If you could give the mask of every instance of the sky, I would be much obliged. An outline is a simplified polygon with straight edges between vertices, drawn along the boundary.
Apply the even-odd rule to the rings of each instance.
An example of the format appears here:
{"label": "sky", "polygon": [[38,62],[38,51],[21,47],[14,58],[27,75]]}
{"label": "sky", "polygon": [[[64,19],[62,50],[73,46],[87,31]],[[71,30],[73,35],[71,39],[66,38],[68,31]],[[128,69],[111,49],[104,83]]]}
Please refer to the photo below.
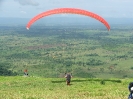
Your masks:
{"label": "sky", "polygon": [[[26,18],[31,18],[38,14],[42,12],[56,8],[69,8],[67,7],[74,8],[78,8],[90,11],[91,12],[98,14],[103,17],[116,18],[133,18],[133,0],[0,0],[0,17],[9,17]],[[71,15],[64,15],[69,17]],[[60,14],[59,16],[61,16]]]}

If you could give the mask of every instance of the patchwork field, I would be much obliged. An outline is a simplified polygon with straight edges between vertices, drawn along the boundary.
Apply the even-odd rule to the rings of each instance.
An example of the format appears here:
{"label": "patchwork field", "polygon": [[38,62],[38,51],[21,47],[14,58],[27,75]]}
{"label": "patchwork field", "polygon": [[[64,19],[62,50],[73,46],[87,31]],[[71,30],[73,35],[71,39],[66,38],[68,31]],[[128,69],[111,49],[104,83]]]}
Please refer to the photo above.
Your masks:
{"label": "patchwork field", "polygon": [[133,38],[133,30],[131,26],[115,26],[111,28],[111,31],[107,31],[107,30],[99,27],[98,29],[93,28],[91,29],[87,27],[83,26],[34,26],[28,31],[22,26],[1,26],[0,29],[0,57],[1,63],[0,61],[0,66],[3,72],[1,75],[23,75],[24,69],[27,69],[30,76],[49,77],[63,77],[65,72],[71,72],[75,77],[92,78],[128,78],[126,77],[132,78],[133,66]]}

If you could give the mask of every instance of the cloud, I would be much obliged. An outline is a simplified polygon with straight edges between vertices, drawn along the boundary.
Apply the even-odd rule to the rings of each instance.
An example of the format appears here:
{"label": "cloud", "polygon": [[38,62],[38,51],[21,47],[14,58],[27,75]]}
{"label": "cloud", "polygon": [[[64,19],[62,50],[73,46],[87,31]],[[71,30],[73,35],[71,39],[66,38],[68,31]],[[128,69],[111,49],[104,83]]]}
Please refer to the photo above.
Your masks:
{"label": "cloud", "polygon": [[33,0],[13,0],[18,2],[22,5],[25,6],[25,5],[38,6],[40,4],[38,3]]}

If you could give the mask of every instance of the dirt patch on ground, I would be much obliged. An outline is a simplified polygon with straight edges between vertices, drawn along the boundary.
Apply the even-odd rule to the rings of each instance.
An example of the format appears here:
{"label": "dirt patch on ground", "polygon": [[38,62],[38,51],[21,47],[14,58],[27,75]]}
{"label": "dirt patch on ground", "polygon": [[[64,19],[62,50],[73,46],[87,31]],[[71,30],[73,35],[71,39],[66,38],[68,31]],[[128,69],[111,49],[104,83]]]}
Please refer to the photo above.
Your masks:
{"label": "dirt patch on ground", "polygon": [[68,45],[64,44],[45,44],[47,45],[42,45],[32,46],[28,46],[23,49],[32,50],[45,49],[60,47],[64,47]]}

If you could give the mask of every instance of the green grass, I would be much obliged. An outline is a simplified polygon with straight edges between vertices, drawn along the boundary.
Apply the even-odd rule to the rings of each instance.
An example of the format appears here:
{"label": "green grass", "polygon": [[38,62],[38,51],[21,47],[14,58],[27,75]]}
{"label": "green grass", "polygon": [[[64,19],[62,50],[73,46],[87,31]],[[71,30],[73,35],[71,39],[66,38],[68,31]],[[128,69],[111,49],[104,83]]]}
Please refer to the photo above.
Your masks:
{"label": "green grass", "polygon": [[[101,29],[95,30],[97,29],[88,29],[88,27],[70,26],[37,26],[32,29],[28,31],[22,26],[5,27],[6,28],[0,27],[0,68],[5,66],[8,62],[9,66],[6,67],[6,69],[16,72],[21,76],[23,73],[24,69],[28,69],[28,71],[31,76],[52,77],[59,77],[65,73],[65,72],[69,72],[73,73],[77,77],[88,77],[88,75],[92,75],[92,77],[103,78],[108,78],[112,77],[123,78],[128,77],[132,78],[133,66],[133,39],[133,33],[132,28],[128,27],[123,27],[119,26],[112,28],[110,32],[106,30]],[[112,70],[109,69],[110,66],[114,66]]]}
{"label": "green grass", "polygon": [[95,79],[87,78],[72,78],[71,85],[69,86],[67,86],[65,82],[65,78],[48,78],[38,77],[34,77],[12,76],[1,76],[0,79],[0,99],[127,99],[129,93],[128,88],[128,84],[133,80],[131,79],[107,79],[93,78]]}

